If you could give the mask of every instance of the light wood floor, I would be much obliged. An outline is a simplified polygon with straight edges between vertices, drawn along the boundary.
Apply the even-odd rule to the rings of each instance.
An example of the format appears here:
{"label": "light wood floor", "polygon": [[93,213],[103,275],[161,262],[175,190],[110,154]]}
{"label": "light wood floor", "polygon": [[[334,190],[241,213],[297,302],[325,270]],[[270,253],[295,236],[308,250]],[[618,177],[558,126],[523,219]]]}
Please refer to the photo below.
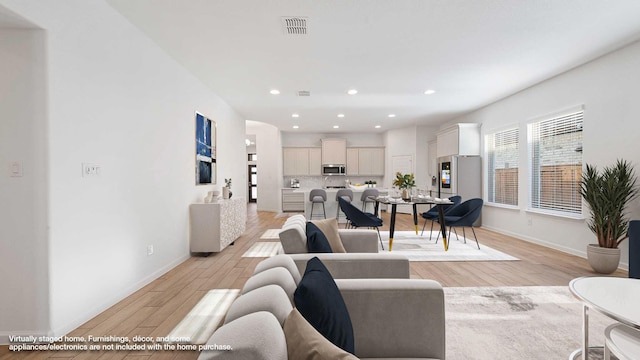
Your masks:
{"label": "light wood floor", "polygon": [[[203,296],[209,290],[217,288],[241,288],[262,258],[246,258],[240,257],[260,236],[266,229],[279,228],[287,217],[277,217],[275,213],[257,212],[255,204],[249,204],[247,231],[232,245],[222,252],[205,257],[192,257],[150,284],[116,304],[69,334],[71,336],[101,335],[128,336],[166,336]],[[476,232],[479,242],[521,259],[520,261],[488,262],[411,262],[411,278],[435,279],[445,287],[464,286],[566,286],[572,278],[594,274],[584,259],[480,228]],[[0,360],[17,359],[118,359],[133,358],[137,360],[150,359],[195,359],[199,353],[188,351],[164,352],[51,352],[45,353],[29,352],[21,353],[9,352],[6,345],[0,348]],[[413,229],[412,215],[397,214],[396,230]],[[384,227],[380,230],[388,230],[389,214],[383,213]],[[627,276],[626,272],[618,270],[613,276]]]}

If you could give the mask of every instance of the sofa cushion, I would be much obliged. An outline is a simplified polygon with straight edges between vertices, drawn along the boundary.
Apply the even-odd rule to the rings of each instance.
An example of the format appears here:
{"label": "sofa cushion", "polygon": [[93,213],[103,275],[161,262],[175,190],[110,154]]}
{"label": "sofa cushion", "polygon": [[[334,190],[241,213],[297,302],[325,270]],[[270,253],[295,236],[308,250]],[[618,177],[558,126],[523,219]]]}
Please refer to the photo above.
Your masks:
{"label": "sofa cushion", "polygon": [[326,237],[322,231],[314,224],[311,222],[307,222],[306,227],[307,249],[309,253],[331,253],[333,252],[329,243]]}
{"label": "sofa cushion", "polygon": [[327,239],[331,248],[333,253],[345,253],[346,251],[342,243],[340,236],[338,232],[338,222],[336,218],[329,218],[331,219],[314,220],[310,221],[319,228],[323,233]]}
{"label": "sofa cushion", "polygon": [[[223,326],[216,330],[206,344],[212,348],[211,350],[203,350],[198,358],[200,360],[216,359],[227,360],[244,360],[248,359],[257,360],[288,360],[286,340],[280,324],[272,313],[261,311],[244,316],[233,321]],[[228,346],[233,350],[215,350],[215,346]]]}
{"label": "sofa cushion", "polygon": [[282,267],[275,267],[261,272],[251,277],[246,281],[241,293],[244,294],[261,287],[269,285],[278,285],[283,289],[289,298],[292,305],[293,303],[293,294],[297,287],[297,285],[290,272],[286,269]]}
{"label": "sofa cushion", "polygon": [[294,302],[296,307],[308,322],[327,339],[340,348],[354,354],[354,338],[353,327],[344,301],[335,282],[326,268],[318,258],[314,257],[308,263],[304,274],[294,294]]}
{"label": "sofa cushion", "polygon": [[282,288],[276,285],[268,285],[256,289],[246,293],[237,298],[231,305],[227,312],[224,322],[225,324],[235,320],[248,314],[260,311],[266,311],[272,313],[282,325],[289,314],[293,307],[287,295]]}
{"label": "sofa cushion", "polygon": [[300,270],[298,268],[294,260],[288,255],[283,254],[279,254],[266,259],[257,264],[256,268],[254,270],[254,275],[269,269],[277,267],[283,267],[287,269],[291,274],[295,282],[296,286],[299,282],[301,278]]}
{"label": "sofa cushion", "polygon": [[343,359],[350,360],[357,359],[355,356],[339,348],[329,341],[312,326],[308,322],[300,313],[297,309],[293,309],[285,320],[283,328],[287,344],[288,359],[326,360]]}

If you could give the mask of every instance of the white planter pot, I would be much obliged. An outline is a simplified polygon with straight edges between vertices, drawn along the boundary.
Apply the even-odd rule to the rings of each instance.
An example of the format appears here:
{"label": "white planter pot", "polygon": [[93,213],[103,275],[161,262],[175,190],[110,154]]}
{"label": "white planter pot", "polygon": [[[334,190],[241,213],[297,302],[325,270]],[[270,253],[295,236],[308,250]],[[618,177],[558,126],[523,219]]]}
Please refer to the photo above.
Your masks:
{"label": "white planter pot", "polygon": [[603,248],[598,246],[598,244],[589,244],[587,248],[587,258],[590,265],[595,272],[603,274],[610,274],[617,270],[619,264],[621,252],[619,248]]}

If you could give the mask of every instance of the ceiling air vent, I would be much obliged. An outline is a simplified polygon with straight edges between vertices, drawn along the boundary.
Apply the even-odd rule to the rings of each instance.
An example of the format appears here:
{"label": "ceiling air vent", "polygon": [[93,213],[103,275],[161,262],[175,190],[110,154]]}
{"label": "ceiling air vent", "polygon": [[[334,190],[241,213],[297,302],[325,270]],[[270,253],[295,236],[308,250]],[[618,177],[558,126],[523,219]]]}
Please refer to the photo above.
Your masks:
{"label": "ceiling air vent", "polygon": [[297,92],[297,95],[301,97],[306,96],[306,97],[310,96],[310,91],[308,90],[302,90]]}
{"label": "ceiling air vent", "polygon": [[306,35],[308,32],[308,17],[282,17],[282,23],[284,34],[289,35]]}

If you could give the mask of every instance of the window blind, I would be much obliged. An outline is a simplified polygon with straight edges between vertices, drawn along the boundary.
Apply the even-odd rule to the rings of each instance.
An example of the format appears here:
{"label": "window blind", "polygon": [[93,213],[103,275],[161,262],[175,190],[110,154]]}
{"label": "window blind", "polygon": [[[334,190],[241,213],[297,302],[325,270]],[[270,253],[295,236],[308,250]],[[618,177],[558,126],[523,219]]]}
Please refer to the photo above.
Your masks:
{"label": "window blind", "polygon": [[531,191],[530,208],[570,214],[581,214],[582,208],[582,201],[579,193],[582,170],[582,146],[583,110],[567,113],[529,124],[529,153],[531,165]]}
{"label": "window blind", "polygon": [[517,127],[509,130],[502,131],[487,135],[488,181],[488,202],[510,205],[518,205],[518,182],[519,132]]}

